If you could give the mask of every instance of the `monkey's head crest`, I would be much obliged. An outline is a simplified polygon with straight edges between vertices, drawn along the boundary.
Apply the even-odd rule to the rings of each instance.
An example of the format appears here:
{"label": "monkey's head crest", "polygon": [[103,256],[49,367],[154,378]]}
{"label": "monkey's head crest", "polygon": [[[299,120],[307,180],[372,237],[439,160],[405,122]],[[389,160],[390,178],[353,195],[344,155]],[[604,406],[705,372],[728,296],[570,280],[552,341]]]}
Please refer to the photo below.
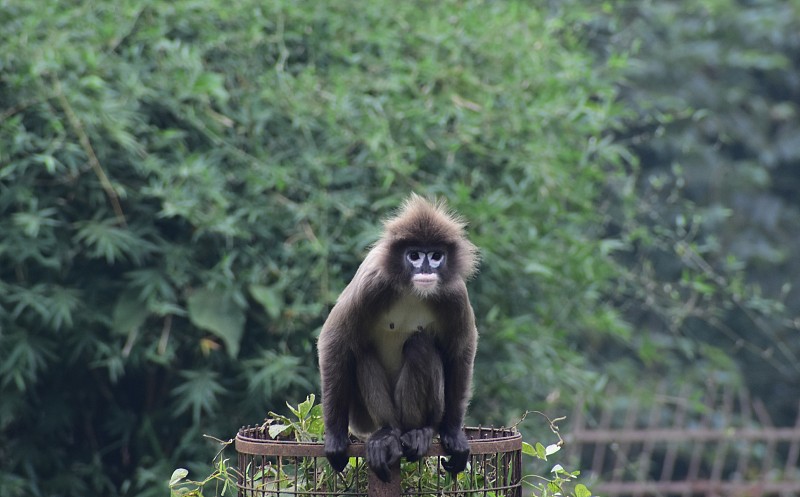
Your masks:
{"label": "monkey's head crest", "polygon": [[384,238],[391,244],[407,244],[411,243],[426,246],[442,245],[448,247],[451,252],[451,267],[465,279],[470,277],[476,272],[478,264],[478,248],[467,239],[465,229],[467,224],[461,217],[450,210],[443,199],[430,201],[413,192],[405,201],[397,214],[384,223]]}

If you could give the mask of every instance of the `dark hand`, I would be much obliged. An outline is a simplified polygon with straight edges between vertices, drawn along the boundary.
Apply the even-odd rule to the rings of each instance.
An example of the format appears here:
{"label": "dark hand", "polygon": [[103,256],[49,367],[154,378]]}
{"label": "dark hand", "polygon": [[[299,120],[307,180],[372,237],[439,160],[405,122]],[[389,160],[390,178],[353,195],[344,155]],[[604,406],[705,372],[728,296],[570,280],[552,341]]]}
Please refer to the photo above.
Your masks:
{"label": "dark hand", "polygon": [[346,434],[344,435],[338,435],[334,436],[328,435],[325,438],[325,452],[328,460],[335,471],[340,472],[344,469],[348,462],[347,449],[349,443],[349,439]]}
{"label": "dark hand", "polygon": [[399,430],[388,427],[384,427],[373,434],[368,440],[366,446],[366,456],[367,462],[370,468],[383,482],[388,483],[391,478],[391,469],[399,460],[402,454]]}
{"label": "dark hand", "polygon": [[442,466],[450,473],[455,474],[465,470],[470,451],[469,443],[465,434],[461,429],[454,430],[440,431],[440,437],[442,445],[446,453],[450,455],[449,459],[442,462]]}
{"label": "dark hand", "polygon": [[416,461],[426,454],[430,446],[434,431],[432,427],[425,427],[418,429],[413,429],[403,434],[400,438],[403,454],[410,462]]}

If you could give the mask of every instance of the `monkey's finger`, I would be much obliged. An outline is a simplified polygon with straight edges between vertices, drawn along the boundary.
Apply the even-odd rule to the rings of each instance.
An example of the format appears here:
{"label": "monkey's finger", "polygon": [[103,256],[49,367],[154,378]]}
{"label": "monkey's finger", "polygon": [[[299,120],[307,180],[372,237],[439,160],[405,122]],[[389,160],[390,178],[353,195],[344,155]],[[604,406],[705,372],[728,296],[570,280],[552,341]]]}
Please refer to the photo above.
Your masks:
{"label": "monkey's finger", "polygon": [[429,449],[433,432],[432,428],[412,429],[401,436],[401,443],[403,454],[409,462],[414,462],[420,459]]}
{"label": "monkey's finger", "polygon": [[343,471],[347,464],[349,459],[345,451],[342,453],[331,453],[327,454],[327,458],[329,462],[335,471],[339,472]]}
{"label": "monkey's finger", "polygon": [[468,452],[463,454],[453,454],[450,458],[446,460],[442,460],[442,465],[447,472],[454,474],[456,474],[465,470],[467,462],[469,456]]}
{"label": "monkey's finger", "polygon": [[398,462],[402,452],[398,435],[394,430],[385,429],[375,435],[367,442],[367,462],[374,473],[383,481],[387,483],[391,480],[391,467]]}
{"label": "monkey's finger", "polygon": [[385,483],[390,483],[391,477],[390,464],[385,455],[381,455],[376,457],[368,457],[368,461],[370,469],[372,470],[379,479]]}

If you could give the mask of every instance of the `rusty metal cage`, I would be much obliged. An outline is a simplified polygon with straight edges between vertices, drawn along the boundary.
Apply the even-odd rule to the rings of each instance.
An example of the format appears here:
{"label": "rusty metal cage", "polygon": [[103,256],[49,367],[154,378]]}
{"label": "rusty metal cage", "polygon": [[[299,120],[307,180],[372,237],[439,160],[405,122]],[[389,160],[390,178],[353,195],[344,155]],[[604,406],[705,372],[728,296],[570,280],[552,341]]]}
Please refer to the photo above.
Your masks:
{"label": "rusty metal cage", "polygon": [[342,473],[335,473],[325,459],[324,446],[321,442],[302,442],[272,439],[260,425],[240,428],[235,440],[235,447],[238,454],[238,497],[277,497],[334,496],[359,497],[442,496],[521,497],[522,463],[521,458],[522,438],[516,430],[505,428],[464,428],[470,442],[471,454],[466,471],[454,477],[443,469],[440,461],[445,454],[440,444],[435,440],[425,457],[414,463],[404,461],[393,468],[390,483],[384,483],[368,470],[365,461],[365,445],[361,442],[352,442],[349,448],[350,463]]}

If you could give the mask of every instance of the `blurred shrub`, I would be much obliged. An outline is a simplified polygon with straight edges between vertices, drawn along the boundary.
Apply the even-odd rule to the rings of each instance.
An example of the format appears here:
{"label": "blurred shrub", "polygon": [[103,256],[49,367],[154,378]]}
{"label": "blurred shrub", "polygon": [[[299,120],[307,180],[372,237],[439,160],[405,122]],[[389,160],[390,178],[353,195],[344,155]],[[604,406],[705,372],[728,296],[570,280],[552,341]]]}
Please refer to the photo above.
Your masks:
{"label": "blurred shrub", "polygon": [[608,139],[616,117],[612,81],[620,61],[598,66],[584,47],[579,28],[591,13],[584,9],[553,10],[524,3],[443,2],[429,7],[415,3],[295,2],[122,2],[114,3],[12,2],[2,5],[0,104],[0,280],[0,427],[2,495],[21,495],[35,481],[34,495],[107,493],[159,495],[173,467],[211,458],[200,433],[224,436],[317,386],[314,339],[328,309],[378,232],[379,221],[411,191],[444,196],[472,222],[472,235],[483,250],[483,272],[473,287],[484,336],[476,387],[479,422],[501,422],[567,384],[570,392],[595,380],[575,344],[584,333],[617,334],[624,326],[603,298],[614,269],[607,256],[617,245],[603,233],[609,214],[603,200],[622,173],[619,148]]}
{"label": "blurred shrub", "polygon": [[[617,25],[606,31],[608,44],[635,46],[621,96],[625,106],[635,112],[626,121],[627,129],[621,139],[639,159],[642,168],[637,187],[643,215],[638,218],[651,227],[652,239],[642,239],[628,266],[654,283],[638,300],[645,305],[625,315],[651,331],[648,357],[660,363],[666,346],[676,352],[680,362],[696,368],[699,360],[719,369],[732,362],[745,372],[746,383],[764,398],[777,422],[791,423],[795,420],[800,381],[798,328],[799,290],[795,284],[800,266],[791,254],[798,249],[797,231],[800,226],[800,197],[796,195],[800,177],[795,166],[800,159],[800,122],[797,118],[800,88],[800,13],[796,2],[702,1],[698,2],[648,2],[640,4],[620,4],[616,12]],[[700,376],[708,369],[699,367]]]}
{"label": "blurred shrub", "polygon": [[[630,11],[577,2],[288,2],[123,2],[4,2],[0,8],[0,306],[0,495],[164,495],[172,468],[207,464],[215,450],[200,434],[225,438],[288,401],[297,403],[318,385],[314,340],[330,306],[377,235],[380,221],[411,191],[444,197],[471,222],[470,234],[483,251],[482,272],[470,285],[482,332],[472,413],[474,422],[501,423],[545,402],[561,410],[575,398],[600,393],[608,377],[649,381],[683,374],[682,363],[698,351],[708,358],[720,348],[680,336],[686,329],[680,314],[693,294],[661,292],[665,278],[644,263],[661,249],[664,263],[699,291],[729,286],[728,280],[700,279],[703,270],[662,244],[686,227],[662,216],[660,195],[634,196],[650,179],[639,180],[637,160],[621,142],[640,121],[651,122],[653,113],[634,114],[620,106],[616,85],[628,63],[615,47],[631,45],[618,30],[639,18]],[[634,318],[655,294],[665,324]],[[718,312],[728,299],[702,301]]]}

